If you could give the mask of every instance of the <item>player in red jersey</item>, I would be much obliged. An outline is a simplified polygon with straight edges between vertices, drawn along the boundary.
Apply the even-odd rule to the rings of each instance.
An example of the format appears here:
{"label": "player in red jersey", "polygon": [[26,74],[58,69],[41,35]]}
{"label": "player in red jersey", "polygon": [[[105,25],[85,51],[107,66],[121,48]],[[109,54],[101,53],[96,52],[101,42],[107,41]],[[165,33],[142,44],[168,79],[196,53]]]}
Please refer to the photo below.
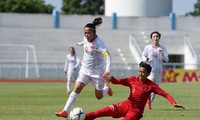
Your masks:
{"label": "player in red jersey", "polygon": [[139,67],[138,76],[132,76],[128,78],[118,79],[115,78],[110,74],[104,77],[104,80],[112,83],[113,84],[120,84],[124,86],[126,86],[130,88],[130,94],[127,100],[120,102],[119,103],[110,105],[98,110],[96,110],[92,112],[87,113],[86,116],[85,120],[93,120],[96,118],[102,117],[106,117],[111,116],[109,117],[117,118],[124,117],[123,120],[139,120],[143,117],[143,113],[145,105],[149,96],[152,92],[156,94],[160,95],[166,98],[174,107],[179,108],[185,109],[185,107],[176,103],[172,96],[164,91],[158,86],[146,77],[150,76],[149,75],[151,71],[151,67],[149,64],[142,62],[139,65]]}

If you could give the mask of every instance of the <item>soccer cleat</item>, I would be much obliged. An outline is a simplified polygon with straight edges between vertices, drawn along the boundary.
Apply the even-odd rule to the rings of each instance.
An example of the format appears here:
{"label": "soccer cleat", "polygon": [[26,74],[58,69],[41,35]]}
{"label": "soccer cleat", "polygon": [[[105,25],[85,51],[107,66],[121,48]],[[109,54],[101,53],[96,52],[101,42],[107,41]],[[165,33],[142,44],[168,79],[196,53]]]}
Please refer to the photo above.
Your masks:
{"label": "soccer cleat", "polygon": [[112,90],[110,87],[111,86],[106,85],[109,87],[108,93],[109,96],[112,96],[113,95],[113,91]]}
{"label": "soccer cleat", "polygon": [[152,109],[151,106],[150,96],[147,101],[146,106],[147,110],[151,110]]}
{"label": "soccer cleat", "polygon": [[151,109],[151,104],[147,104],[147,110],[151,110],[152,108]]}
{"label": "soccer cleat", "polygon": [[60,110],[60,111],[55,112],[55,115],[59,117],[62,117],[67,118],[68,117],[68,113],[64,110]]}
{"label": "soccer cleat", "polygon": [[66,90],[66,94],[70,94],[70,91]]}

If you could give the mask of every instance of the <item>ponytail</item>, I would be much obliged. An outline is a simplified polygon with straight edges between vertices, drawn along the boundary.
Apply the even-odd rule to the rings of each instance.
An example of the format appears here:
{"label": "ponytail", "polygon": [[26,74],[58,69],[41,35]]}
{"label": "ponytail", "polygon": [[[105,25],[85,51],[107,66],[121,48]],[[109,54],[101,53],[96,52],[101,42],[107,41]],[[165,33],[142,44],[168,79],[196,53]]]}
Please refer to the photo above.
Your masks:
{"label": "ponytail", "polygon": [[92,23],[97,27],[100,26],[102,22],[102,18],[100,17],[97,18],[96,17]]}
{"label": "ponytail", "polygon": [[96,31],[96,27],[99,27],[100,26],[102,22],[102,18],[100,17],[98,17],[94,19],[92,23],[89,23],[85,25],[84,29],[89,29],[95,32]]}

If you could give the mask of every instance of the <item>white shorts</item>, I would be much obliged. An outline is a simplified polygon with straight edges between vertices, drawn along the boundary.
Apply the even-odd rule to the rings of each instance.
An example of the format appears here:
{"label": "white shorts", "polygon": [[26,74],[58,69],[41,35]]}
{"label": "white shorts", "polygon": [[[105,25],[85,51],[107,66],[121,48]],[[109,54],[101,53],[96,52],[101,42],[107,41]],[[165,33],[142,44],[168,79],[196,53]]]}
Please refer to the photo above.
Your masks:
{"label": "white shorts", "polygon": [[103,75],[105,70],[104,67],[98,68],[93,68],[92,70],[88,68],[81,66],[78,77],[76,81],[77,82],[81,82],[85,84],[86,85],[90,82],[92,82],[93,86],[98,90],[103,90],[104,84]]}
{"label": "white shorts", "polygon": [[68,71],[67,75],[67,79],[69,80],[73,80],[71,79],[76,80],[78,75],[79,70],[70,70],[72,71]]}
{"label": "white shorts", "polygon": [[159,85],[161,82],[162,78],[162,74],[154,74],[152,71],[148,77],[148,79],[153,80],[155,81],[153,82],[157,85]]}

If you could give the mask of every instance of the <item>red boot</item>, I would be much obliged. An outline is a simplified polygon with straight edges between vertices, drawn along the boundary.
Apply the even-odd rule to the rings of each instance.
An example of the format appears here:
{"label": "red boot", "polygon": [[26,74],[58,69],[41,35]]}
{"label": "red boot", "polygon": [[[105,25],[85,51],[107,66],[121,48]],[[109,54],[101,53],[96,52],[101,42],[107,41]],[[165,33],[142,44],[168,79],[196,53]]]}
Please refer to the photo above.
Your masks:
{"label": "red boot", "polygon": [[68,113],[64,110],[60,110],[60,111],[55,112],[55,115],[59,117],[62,117],[67,118],[68,117]]}

